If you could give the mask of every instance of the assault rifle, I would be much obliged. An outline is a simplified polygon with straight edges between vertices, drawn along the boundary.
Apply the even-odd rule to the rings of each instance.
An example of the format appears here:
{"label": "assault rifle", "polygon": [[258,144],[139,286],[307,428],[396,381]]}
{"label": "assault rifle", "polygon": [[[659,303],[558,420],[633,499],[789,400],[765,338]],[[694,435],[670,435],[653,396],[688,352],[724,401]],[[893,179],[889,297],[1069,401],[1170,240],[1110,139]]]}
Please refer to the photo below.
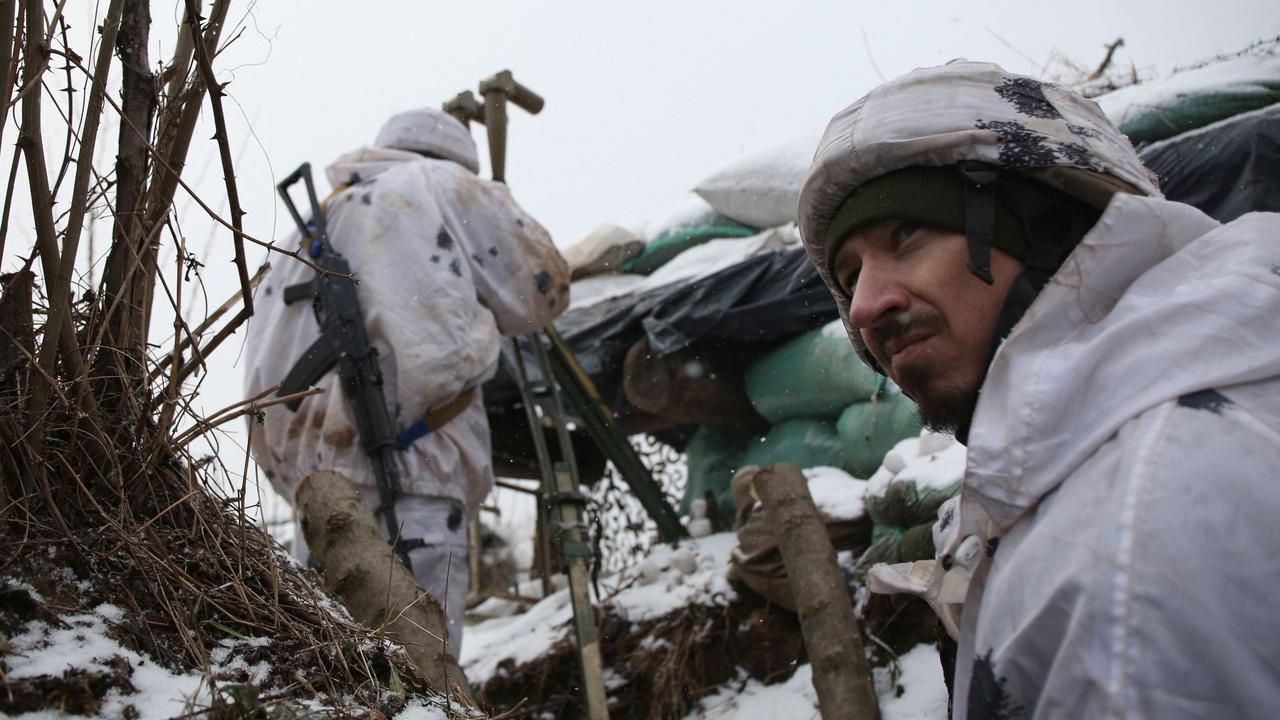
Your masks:
{"label": "assault rifle", "polygon": [[[320,328],[320,336],[304,353],[281,383],[277,395],[282,396],[299,392],[313,385],[336,365],[342,388],[351,408],[362,447],[372,463],[384,519],[397,556],[412,573],[409,551],[422,545],[422,539],[400,540],[394,505],[401,492],[398,462],[397,431],[386,405],[377,351],[370,345],[349,263],[329,242],[323,209],[317,201],[309,162],[303,164],[278,184],[278,190],[301,235],[307,240],[307,254],[320,270],[310,281],[284,288],[284,302],[288,304],[309,299]],[[302,218],[289,193],[289,188],[300,180],[304,180],[311,213],[309,221]],[[301,398],[286,403],[288,409],[296,411]]]}

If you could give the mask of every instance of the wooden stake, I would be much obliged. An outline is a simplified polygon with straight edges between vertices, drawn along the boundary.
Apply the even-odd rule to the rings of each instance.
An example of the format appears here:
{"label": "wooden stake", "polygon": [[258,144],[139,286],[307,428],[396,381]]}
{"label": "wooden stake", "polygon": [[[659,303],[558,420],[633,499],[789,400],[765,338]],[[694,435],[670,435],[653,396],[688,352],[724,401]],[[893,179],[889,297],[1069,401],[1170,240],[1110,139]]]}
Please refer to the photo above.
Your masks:
{"label": "wooden stake", "polygon": [[853,613],[853,606],[831,542],[809,492],[806,479],[797,465],[779,464],[762,470],[754,479],[754,488],[763,505],[781,552],[796,602],[802,633],[812,668],[812,678],[823,720],[878,720],[880,713],[869,666],[864,650],[862,636]]}

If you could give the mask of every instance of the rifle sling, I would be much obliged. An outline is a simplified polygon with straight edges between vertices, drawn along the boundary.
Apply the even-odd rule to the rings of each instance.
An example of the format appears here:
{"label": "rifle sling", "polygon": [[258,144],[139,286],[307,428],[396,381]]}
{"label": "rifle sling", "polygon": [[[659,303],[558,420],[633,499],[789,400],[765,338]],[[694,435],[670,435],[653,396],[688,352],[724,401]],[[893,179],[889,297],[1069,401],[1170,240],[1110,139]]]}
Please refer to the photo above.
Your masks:
{"label": "rifle sling", "polygon": [[475,388],[473,387],[462,392],[452,400],[444,405],[430,411],[423,417],[402,431],[397,437],[397,446],[401,451],[405,451],[417,440],[442,427],[463,412],[470,404],[475,394]]}

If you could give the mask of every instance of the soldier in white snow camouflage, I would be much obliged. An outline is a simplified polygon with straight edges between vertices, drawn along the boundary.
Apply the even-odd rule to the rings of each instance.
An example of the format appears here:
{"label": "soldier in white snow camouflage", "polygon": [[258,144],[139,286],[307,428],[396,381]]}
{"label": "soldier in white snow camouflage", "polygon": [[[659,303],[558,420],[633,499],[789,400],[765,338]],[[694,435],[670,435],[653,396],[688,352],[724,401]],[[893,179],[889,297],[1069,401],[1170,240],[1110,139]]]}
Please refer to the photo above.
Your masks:
{"label": "soldier in white snow camouflage", "polygon": [[[459,651],[469,574],[467,528],[494,483],[489,427],[480,387],[496,371],[501,335],[525,335],[544,326],[568,306],[568,268],[545,230],[518,206],[505,185],[479,178],[475,144],[464,125],[439,110],[424,108],[395,115],[383,126],[373,146],[360,148],[338,158],[325,172],[335,192],[326,202],[330,240],[352,265],[370,344],[377,350],[387,405],[401,432],[398,440],[403,496],[394,504],[402,538],[423,543],[409,554],[417,581],[446,605],[453,651]],[[292,503],[299,481],[317,470],[337,470],[352,480],[375,512],[380,505],[372,466],[357,436],[354,418],[335,371],[316,384],[327,392],[304,399],[294,413],[281,404],[265,409],[263,421],[250,424],[250,450],[277,492]],[[257,313],[250,324],[246,352],[246,394],[252,397],[278,384],[319,334],[309,303],[284,304],[281,290],[311,278],[313,271],[301,263],[284,261],[269,274],[255,295]],[[300,531],[294,548],[301,559],[308,554]]]}
{"label": "soldier in white snow camouflage", "polygon": [[1280,630],[1273,611],[1280,586],[1280,490],[1280,353],[1276,349],[1280,292],[1280,216],[1255,212],[1223,226],[1190,206],[1165,201],[1128,141],[1089,100],[1059,86],[1007,73],[995,65],[958,61],[891,80],[836,115],[825,133],[800,197],[799,222],[808,253],[832,291],[859,357],[894,380],[917,402],[927,423],[954,431],[969,447],[962,493],[942,509],[934,531],[935,559],[873,568],[872,589],[923,595],[959,644],[954,685],[954,718],[1273,717],[1280,704]]}

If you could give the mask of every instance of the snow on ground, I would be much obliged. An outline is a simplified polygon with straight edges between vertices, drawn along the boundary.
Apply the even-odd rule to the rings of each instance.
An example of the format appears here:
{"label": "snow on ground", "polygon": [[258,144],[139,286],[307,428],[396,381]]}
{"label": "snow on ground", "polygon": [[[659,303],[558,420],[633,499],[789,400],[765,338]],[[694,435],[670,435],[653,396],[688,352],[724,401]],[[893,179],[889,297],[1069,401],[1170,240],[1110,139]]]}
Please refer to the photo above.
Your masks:
{"label": "snow on ground", "polygon": [[1267,87],[1275,88],[1280,79],[1280,55],[1248,55],[1212,63],[1199,68],[1176,73],[1164,79],[1129,86],[1095,98],[1111,122],[1121,125],[1155,108],[1168,107],[1185,98],[1203,93],[1212,92],[1251,90],[1265,93]]}
{"label": "snow on ground", "polygon": [[[724,576],[737,541],[734,533],[721,533],[671,546],[658,546],[648,558],[619,576],[602,580],[602,586],[624,587],[607,601],[633,623],[654,619],[688,606],[725,604],[735,596]],[[500,662],[509,658],[515,665],[531,662],[546,654],[559,640],[571,638],[571,607],[567,590],[560,590],[533,606],[524,614],[496,618],[468,627],[461,663],[473,685],[479,686],[495,675]],[[701,700],[688,719],[743,720],[765,717],[784,718],[819,718],[809,664],[804,664],[785,682],[767,686],[746,676]],[[946,717],[947,695],[937,651],[931,646],[922,644],[899,658],[897,678],[886,667],[874,670],[883,720],[942,720]],[[862,496],[870,484],[832,467],[805,470],[818,507],[839,517],[855,517],[862,512]]]}
{"label": "snow on ground", "polygon": [[[819,718],[816,696],[812,683],[811,665],[798,666],[793,676],[783,683],[766,686],[755,680],[745,678],[736,686],[724,688],[702,699],[698,707],[687,716],[688,720],[752,720],[756,718],[784,718],[802,720]],[[894,683],[888,668],[878,668],[874,671],[882,720],[944,720],[947,709],[947,694],[938,654],[932,646],[920,645],[899,658],[900,674]]]}
{"label": "snow on ground", "polygon": [[[117,606],[102,603],[91,613],[62,615],[59,619],[63,628],[41,621],[31,621],[8,640],[11,649],[5,652],[6,680],[11,681],[46,675],[60,678],[66,672],[76,670],[93,673],[112,673],[110,661],[116,657],[127,661],[133,672],[127,678],[137,692],[125,695],[117,688],[111,689],[104,698],[97,717],[106,718],[134,717],[140,720],[165,720],[209,709],[213,699],[213,690],[206,675],[199,673],[176,673],[164,668],[147,655],[125,648],[108,635],[108,628],[123,621],[125,612]],[[248,664],[233,651],[239,646],[260,647],[271,643],[267,638],[249,638],[241,640],[225,640],[210,652],[210,673],[217,674],[243,668],[252,682],[262,682],[270,670],[265,663]],[[422,700],[411,700],[396,720],[449,720],[445,712]],[[24,720],[58,720],[67,716],[57,709],[18,714]],[[298,705],[321,714],[334,709],[313,701],[300,701]],[[10,588],[21,588],[39,601],[40,595],[28,585],[8,579]]]}
{"label": "snow on ground", "polygon": [[[102,717],[127,717],[126,708],[132,706],[140,720],[164,720],[210,705],[211,695],[208,687],[199,675],[172,673],[141,654],[124,648],[106,634],[108,626],[122,620],[124,613],[120,608],[105,604],[97,607],[93,614],[71,614],[61,618],[66,627],[58,628],[41,621],[31,622],[18,634],[8,639],[14,651],[5,657],[9,668],[5,678],[9,681],[43,675],[62,676],[65,671],[76,669],[92,672],[111,672],[106,662],[113,657],[125,658],[134,669],[130,681],[137,690],[137,694],[123,695],[113,688],[105,698],[101,712]],[[49,710],[20,716],[32,720],[64,717],[60,712]],[[34,597],[38,597],[32,588],[21,586]]]}
{"label": "snow on ground", "polygon": [[[600,580],[602,588],[623,588],[606,601],[633,623],[656,618],[690,605],[722,605],[737,597],[725,578],[731,551],[737,545],[734,533],[721,533],[694,540],[682,541],[679,546],[661,545],[634,567],[618,575]],[[532,661],[543,655],[557,642],[571,635],[572,608],[567,589],[562,589],[541,600],[523,614],[495,618],[467,627],[460,661],[472,684],[478,686],[493,676],[499,663],[508,658],[517,665]]]}
{"label": "snow on ground", "polygon": [[738,545],[735,533],[724,532],[693,540],[681,541],[680,546],[664,545],[655,546],[650,556],[622,575],[623,583],[634,578],[634,583],[616,595],[610,602],[633,623],[654,619],[690,605],[724,605],[737,596],[725,577],[732,551]]}

